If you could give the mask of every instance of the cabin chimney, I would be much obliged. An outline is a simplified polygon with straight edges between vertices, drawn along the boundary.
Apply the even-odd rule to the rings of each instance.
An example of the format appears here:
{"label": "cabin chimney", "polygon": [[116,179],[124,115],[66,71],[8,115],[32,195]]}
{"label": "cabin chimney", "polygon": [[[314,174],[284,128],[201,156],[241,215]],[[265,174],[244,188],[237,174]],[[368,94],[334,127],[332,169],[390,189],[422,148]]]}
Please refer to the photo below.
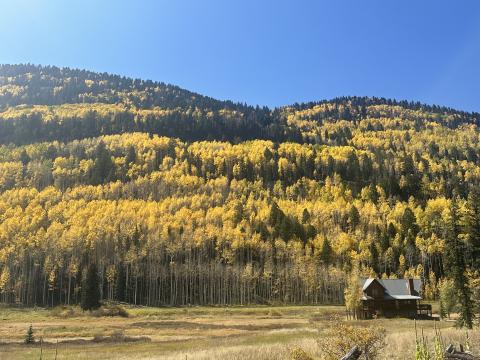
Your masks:
{"label": "cabin chimney", "polygon": [[409,278],[408,281],[408,287],[409,293],[410,295],[414,295],[414,282],[412,278]]}

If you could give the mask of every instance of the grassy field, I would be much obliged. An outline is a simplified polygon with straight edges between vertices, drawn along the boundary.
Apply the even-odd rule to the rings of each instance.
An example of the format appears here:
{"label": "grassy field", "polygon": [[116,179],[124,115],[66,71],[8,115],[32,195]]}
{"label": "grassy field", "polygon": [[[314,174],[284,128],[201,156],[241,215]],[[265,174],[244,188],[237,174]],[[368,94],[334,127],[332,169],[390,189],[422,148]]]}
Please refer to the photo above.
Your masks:
{"label": "grassy field", "polygon": [[[40,359],[73,359],[223,359],[290,359],[290,350],[296,346],[300,346],[313,356],[320,356],[316,340],[320,337],[323,329],[331,324],[331,318],[337,316],[343,320],[344,311],[342,307],[328,306],[308,306],[262,307],[218,307],[162,308],[127,307],[128,317],[95,316],[83,313],[76,308],[62,309],[22,309],[0,306],[0,359]],[[356,321],[358,325],[377,325],[387,328],[386,346],[381,355],[381,359],[409,359],[414,352],[415,338],[412,321],[407,319]],[[438,322],[446,342],[458,342],[464,338],[466,332],[453,328],[453,322]],[[43,345],[24,345],[23,340],[30,324],[32,324],[36,340],[43,339]],[[424,328],[426,336],[433,334],[433,321],[421,321],[416,324]],[[470,334],[474,346],[480,346],[480,332],[476,330]]]}

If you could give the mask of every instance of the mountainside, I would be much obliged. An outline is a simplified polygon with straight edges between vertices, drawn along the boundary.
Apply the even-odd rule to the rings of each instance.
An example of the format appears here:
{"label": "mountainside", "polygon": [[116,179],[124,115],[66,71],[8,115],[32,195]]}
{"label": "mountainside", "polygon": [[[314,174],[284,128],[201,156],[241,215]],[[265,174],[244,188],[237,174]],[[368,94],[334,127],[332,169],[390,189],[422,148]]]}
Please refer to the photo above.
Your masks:
{"label": "mountainside", "polygon": [[81,280],[90,264],[95,263],[99,270],[103,298],[153,305],[280,303],[342,303],[345,272],[357,263],[364,274],[391,276],[420,276],[427,279],[427,296],[436,297],[437,279],[443,275],[450,251],[452,203],[459,204],[459,232],[466,260],[473,270],[480,270],[480,197],[477,190],[480,180],[480,115],[437,106],[375,98],[349,97],[272,109],[220,101],[165,84],[85,71],[28,65],[0,65],[0,300],[43,305],[79,302]]}
{"label": "mountainside", "polygon": [[[457,111],[447,108],[385,99],[356,97],[335,99],[316,103],[300,104],[273,110],[233,103],[229,101],[220,101],[193,93],[174,86],[156,82],[71,69],[28,65],[0,65],[0,103],[1,117],[0,126],[0,142],[20,144],[52,140],[69,141],[75,139],[137,131],[176,137],[186,140],[219,140],[238,141],[256,139],[316,143],[323,144],[323,124],[345,120],[356,126],[356,122],[366,118],[379,118],[383,117],[415,120],[416,130],[424,125],[422,118],[453,128],[463,124],[480,124],[480,115]],[[345,142],[344,135],[340,133],[341,141]]]}

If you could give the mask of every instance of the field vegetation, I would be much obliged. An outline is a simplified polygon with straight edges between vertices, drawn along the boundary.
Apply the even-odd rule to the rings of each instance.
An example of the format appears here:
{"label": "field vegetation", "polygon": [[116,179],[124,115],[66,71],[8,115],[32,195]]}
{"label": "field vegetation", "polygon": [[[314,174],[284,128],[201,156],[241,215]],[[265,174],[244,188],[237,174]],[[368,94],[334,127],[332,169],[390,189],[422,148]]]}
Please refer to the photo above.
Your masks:
{"label": "field vegetation", "polygon": [[[0,329],[0,359],[38,359],[41,351],[44,359],[54,359],[56,353],[58,359],[85,359],[89,358],[116,359],[253,359],[291,359],[296,349],[301,349],[312,358],[319,359],[329,354],[322,351],[329,344],[338,344],[338,338],[332,339],[336,326],[359,328],[385,328],[385,346],[379,349],[377,359],[413,359],[415,354],[415,334],[413,321],[406,319],[382,319],[367,321],[345,321],[344,308],[335,306],[235,307],[206,307],[158,308],[123,306],[126,315],[109,316],[110,309],[116,306],[108,306],[99,312],[84,312],[78,307],[59,307],[52,309],[29,309],[6,307],[0,308],[0,318],[2,322]],[[464,342],[466,330],[455,329],[453,321],[436,322],[446,343]],[[433,347],[434,325],[432,321],[417,321],[417,328],[423,328],[425,337],[430,338]],[[478,329],[468,332],[473,350],[479,351],[480,333]],[[24,345],[24,340],[31,323],[36,344]]]}

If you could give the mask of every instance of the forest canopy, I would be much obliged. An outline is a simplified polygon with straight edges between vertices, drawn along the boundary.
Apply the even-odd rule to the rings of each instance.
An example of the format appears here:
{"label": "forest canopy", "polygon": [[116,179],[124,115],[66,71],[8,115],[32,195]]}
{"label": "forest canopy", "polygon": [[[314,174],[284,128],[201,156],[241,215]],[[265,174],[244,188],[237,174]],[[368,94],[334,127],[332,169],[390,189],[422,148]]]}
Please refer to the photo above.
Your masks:
{"label": "forest canopy", "polygon": [[453,216],[467,265],[471,271],[480,271],[480,140],[480,115],[438,106],[376,98],[349,97],[271,109],[212,99],[166,84],[78,70],[28,65],[1,65],[0,70],[0,300],[31,305],[51,305],[80,302],[82,281],[92,263],[98,270],[102,298],[151,305],[278,303],[342,303],[345,274],[356,263],[364,275],[390,277],[419,276],[425,280],[427,297],[437,297],[437,280],[446,273]]}

